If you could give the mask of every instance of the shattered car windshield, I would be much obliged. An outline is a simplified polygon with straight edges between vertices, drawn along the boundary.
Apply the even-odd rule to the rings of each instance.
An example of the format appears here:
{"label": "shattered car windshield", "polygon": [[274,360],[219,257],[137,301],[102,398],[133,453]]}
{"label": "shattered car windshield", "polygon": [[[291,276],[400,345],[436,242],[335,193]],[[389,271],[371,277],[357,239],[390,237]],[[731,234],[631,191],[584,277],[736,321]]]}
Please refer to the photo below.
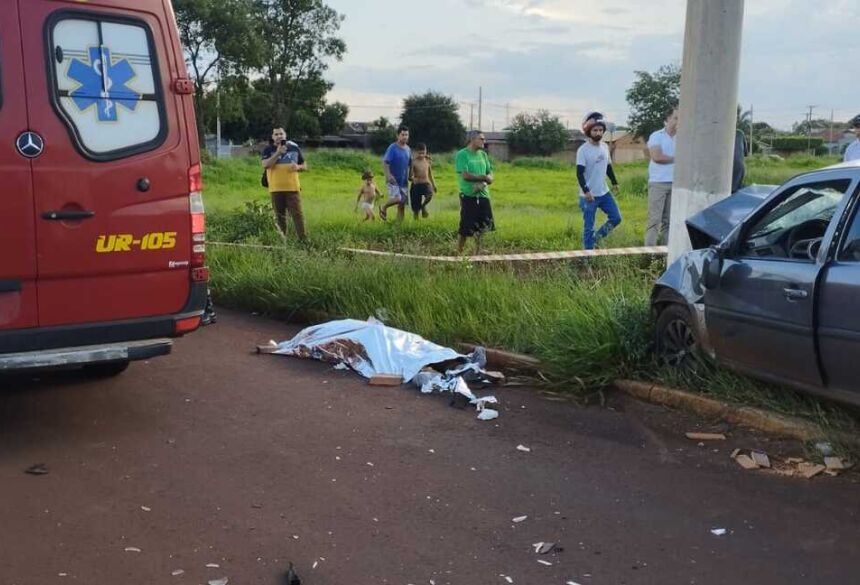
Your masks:
{"label": "shattered car windshield", "polygon": [[759,223],[760,229],[755,231],[750,237],[758,238],[802,223],[814,219],[821,219],[829,222],[832,218],[844,192],[831,187],[826,187],[818,189],[803,189],[790,197],[767,214]]}

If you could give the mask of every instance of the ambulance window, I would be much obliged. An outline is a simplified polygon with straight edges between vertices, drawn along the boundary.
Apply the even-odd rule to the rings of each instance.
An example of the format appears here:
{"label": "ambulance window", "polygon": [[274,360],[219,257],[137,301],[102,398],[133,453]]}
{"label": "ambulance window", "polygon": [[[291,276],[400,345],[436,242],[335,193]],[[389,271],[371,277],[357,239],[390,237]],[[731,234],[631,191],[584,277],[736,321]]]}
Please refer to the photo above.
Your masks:
{"label": "ambulance window", "polygon": [[144,23],[133,21],[113,21],[76,15],[56,20],[52,26],[50,59],[53,65],[55,101],[63,117],[74,133],[80,147],[88,157],[97,160],[113,160],[153,149],[163,142],[166,131],[163,103],[157,69],[157,58],[149,30]]}

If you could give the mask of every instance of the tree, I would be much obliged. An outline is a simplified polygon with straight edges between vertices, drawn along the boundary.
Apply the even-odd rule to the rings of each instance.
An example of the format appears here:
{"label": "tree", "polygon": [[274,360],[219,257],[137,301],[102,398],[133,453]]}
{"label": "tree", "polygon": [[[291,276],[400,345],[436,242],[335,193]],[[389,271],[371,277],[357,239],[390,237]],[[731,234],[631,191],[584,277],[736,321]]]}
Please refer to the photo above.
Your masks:
{"label": "tree", "polygon": [[345,42],[337,36],[344,17],[320,0],[254,0],[259,4],[264,26],[264,36],[267,40],[263,71],[271,90],[270,118],[273,125],[283,125],[289,133],[296,135],[298,128],[293,119],[297,111],[306,108],[322,111],[322,100],[331,86],[322,77],[331,59],[341,60],[346,51]]}
{"label": "tree", "polygon": [[207,87],[219,73],[240,73],[262,65],[262,44],[256,28],[259,22],[255,8],[254,0],[174,0],[173,4],[187,65],[194,79],[194,99],[201,141],[208,123],[207,113],[204,104]]}
{"label": "tree", "polygon": [[[811,131],[813,133],[830,130],[831,122],[829,119],[812,119],[811,121],[805,120],[795,123],[792,128],[792,133],[799,135],[803,134],[807,134]],[[848,124],[844,122],[833,122],[834,128],[845,128]]]}
{"label": "tree", "polygon": [[636,79],[631,87],[626,93],[626,98],[630,108],[628,123],[636,137],[647,139],[651,133],[663,127],[665,113],[671,107],[678,106],[680,94],[681,69],[675,65],[666,65],[661,67],[654,73],[639,71],[634,72]]}
{"label": "tree", "polygon": [[744,135],[749,136],[750,128],[752,120],[752,111],[748,110],[744,111],[740,103],[737,107],[737,121],[736,125],[737,129],[742,131]]}
{"label": "tree", "polygon": [[564,149],[569,140],[569,133],[558,117],[552,115],[546,111],[540,111],[535,115],[520,113],[515,116],[508,130],[508,142],[513,152],[521,154],[548,156]]}
{"label": "tree", "polygon": [[466,130],[458,114],[458,105],[454,98],[435,92],[429,91],[423,94],[414,94],[407,97],[404,101],[401,122],[410,128],[410,137],[413,144],[426,143],[430,150],[436,152],[446,152],[462,146]]}
{"label": "tree", "polygon": [[319,121],[322,135],[336,135],[341,133],[345,125],[350,110],[346,104],[339,102],[325,105],[322,110],[319,116]]}
{"label": "tree", "polygon": [[371,125],[375,128],[370,132],[370,148],[376,154],[383,154],[390,144],[396,140],[397,136],[396,128],[391,124],[387,118],[381,117]]}

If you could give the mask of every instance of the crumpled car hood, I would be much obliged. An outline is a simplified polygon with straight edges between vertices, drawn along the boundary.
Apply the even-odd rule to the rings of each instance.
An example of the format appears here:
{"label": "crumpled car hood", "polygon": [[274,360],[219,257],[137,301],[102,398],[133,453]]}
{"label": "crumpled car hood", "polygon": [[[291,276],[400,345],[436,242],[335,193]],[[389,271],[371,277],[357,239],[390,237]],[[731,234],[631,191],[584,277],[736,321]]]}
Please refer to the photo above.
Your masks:
{"label": "crumpled car hood", "polygon": [[772,185],[753,185],[738,191],[729,197],[717,203],[688,219],[686,223],[693,249],[701,249],[720,243],[730,234],[733,229],[769,197],[777,187]]}

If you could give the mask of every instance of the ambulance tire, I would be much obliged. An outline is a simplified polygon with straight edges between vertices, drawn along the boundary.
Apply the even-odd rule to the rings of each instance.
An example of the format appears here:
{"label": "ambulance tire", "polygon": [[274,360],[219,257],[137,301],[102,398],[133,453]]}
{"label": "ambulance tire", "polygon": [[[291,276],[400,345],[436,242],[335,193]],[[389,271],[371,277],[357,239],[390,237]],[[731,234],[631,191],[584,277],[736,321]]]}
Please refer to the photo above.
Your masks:
{"label": "ambulance tire", "polygon": [[124,372],[129,366],[130,362],[126,360],[127,361],[110,362],[87,365],[83,367],[83,373],[87,376],[93,378],[109,378],[117,376]]}

